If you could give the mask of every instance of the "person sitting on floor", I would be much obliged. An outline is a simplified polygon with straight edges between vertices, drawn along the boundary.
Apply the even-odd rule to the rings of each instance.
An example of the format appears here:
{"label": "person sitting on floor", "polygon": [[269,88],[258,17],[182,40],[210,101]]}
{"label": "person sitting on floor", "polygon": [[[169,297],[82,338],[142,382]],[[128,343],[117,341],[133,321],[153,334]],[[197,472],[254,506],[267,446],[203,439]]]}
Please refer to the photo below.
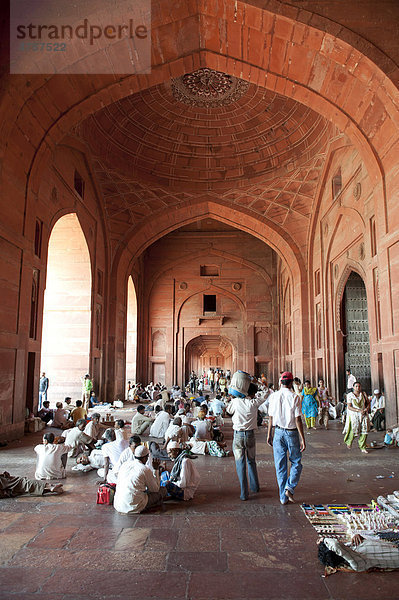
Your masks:
{"label": "person sitting on floor", "polygon": [[107,442],[102,445],[101,450],[104,456],[104,468],[100,468],[98,471],[98,475],[103,478],[103,483],[107,482],[110,483],[116,483],[116,476],[112,470],[114,465],[116,465],[123,451],[127,449],[129,445],[128,441],[124,439],[117,439],[114,429],[110,428],[105,431],[103,438]]}
{"label": "person sitting on floor", "polygon": [[71,412],[71,417],[75,426],[76,426],[76,422],[80,419],[86,419],[87,417],[87,410],[83,407],[83,403],[80,399],[76,401],[76,406]]}
{"label": "person sitting on floor", "polygon": [[140,436],[134,435],[129,438],[129,445],[121,454],[117,462],[113,467],[113,477],[116,479],[119,472],[120,468],[124,462],[126,462],[130,460],[134,460],[134,454],[136,447],[142,444]]}
{"label": "person sitting on floor", "polygon": [[173,421],[170,424],[168,428],[165,433],[165,439],[164,448],[167,448],[168,443],[171,441],[177,441],[180,443],[184,442],[188,439],[185,437],[185,433],[182,427],[182,421],[180,417],[175,417]]}
{"label": "person sitting on floor", "polygon": [[39,496],[46,494],[60,494],[64,492],[62,484],[51,484],[47,482],[30,479],[26,477],[12,476],[6,470],[2,473],[0,473],[0,499],[7,498],[11,498],[22,495]]}
{"label": "person sitting on floor", "polygon": [[95,441],[97,441],[101,439],[104,432],[105,428],[100,422],[101,415],[98,413],[93,413],[91,416],[91,421],[88,422],[84,430],[87,435]]}
{"label": "person sitting on floor", "polygon": [[90,393],[89,402],[89,407],[92,408],[93,408],[101,403],[96,396],[96,393],[93,389]]}
{"label": "person sitting on floor", "polygon": [[155,420],[151,426],[149,434],[152,437],[160,438],[164,438],[167,430],[169,426],[171,418],[171,409],[170,405],[166,405],[162,411],[161,407],[156,407],[155,410],[156,412],[157,408],[161,409],[156,414]]}
{"label": "person sitting on floor", "polygon": [[224,416],[226,406],[224,402],[222,400],[220,395],[216,395],[215,399],[211,400],[210,407],[212,411],[215,416],[219,415]]}
{"label": "person sitting on floor", "polygon": [[166,449],[161,449],[158,443],[154,441],[149,442],[149,448],[152,458],[156,458],[162,461],[169,461],[171,460]]}
{"label": "person sitting on floor", "polygon": [[378,431],[383,431],[385,428],[385,398],[379,389],[375,389],[373,397],[371,403],[371,421],[374,428]]}
{"label": "person sitting on floor", "polygon": [[359,572],[377,568],[384,569],[399,569],[399,548],[395,543],[384,539],[384,532],[379,532],[374,534],[362,532],[362,535],[357,534],[352,538],[351,543],[347,545],[337,539],[327,537],[319,542],[319,560],[332,572],[338,569],[349,569]]}
{"label": "person sitting on floor", "polygon": [[53,409],[50,409],[50,403],[48,400],[44,400],[42,408],[38,411],[38,415],[41,419],[41,420],[47,424],[51,421],[52,421],[54,417],[54,413]]}
{"label": "person sitting on floor", "polygon": [[70,415],[72,411],[75,407],[76,406],[72,405],[72,401],[71,397],[65,397],[63,407],[65,410],[69,411],[69,413]]}
{"label": "person sitting on floor", "polygon": [[85,433],[86,421],[85,419],[79,419],[76,423],[75,427],[64,432],[63,436],[67,445],[71,448],[68,454],[69,457],[75,458],[84,452],[88,449],[93,451],[95,440],[91,437]]}
{"label": "person sitting on floor", "polygon": [[132,435],[149,435],[149,429],[154,420],[154,419],[145,415],[145,406],[140,404],[137,408],[137,411],[132,420],[131,431]]}
{"label": "person sitting on floor", "polygon": [[164,487],[160,488],[160,482],[159,471],[160,461],[156,459],[152,459],[151,467],[147,463],[149,456],[149,451],[146,446],[140,445],[135,449],[134,460],[123,463],[119,471],[114,499],[114,508],[119,512],[125,514],[136,514],[153,507],[161,504],[167,493]]}
{"label": "person sitting on floor", "polygon": [[197,440],[206,441],[210,441],[212,437],[211,431],[212,427],[211,421],[205,419],[206,415],[205,410],[201,410],[198,414],[197,420],[192,422],[191,424],[195,429],[195,433],[193,437]]}
{"label": "person sitting on floor", "polygon": [[58,444],[54,443],[55,437],[53,433],[45,433],[43,436],[43,444],[37,445],[34,449],[37,455],[37,462],[36,466],[35,479],[39,480],[44,479],[62,479],[66,477],[65,467],[66,469],[67,454],[71,447],[63,443]]}
{"label": "person sitting on floor", "polygon": [[193,498],[200,481],[200,476],[194,464],[192,459],[197,457],[190,456],[188,450],[181,449],[179,443],[175,441],[171,441],[168,445],[167,450],[169,456],[174,463],[170,475],[166,472],[163,473],[164,479],[164,484],[168,493],[172,498],[180,500],[189,500]]}
{"label": "person sitting on floor", "polygon": [[116,439],[121,441],[123,440],[127,442],[129,441],[129,432],[128,430],[125,426],[125,421],[122,419],[117,419],[115,422],[114,429],[116,437]]}
{"label": "person sitting on floor", "polygon": [[73,425],[71,421],[69,421],[69,411],[63,408],[62,402],[56,402],[56,408],[51,426],[56,428],[67,429]]}

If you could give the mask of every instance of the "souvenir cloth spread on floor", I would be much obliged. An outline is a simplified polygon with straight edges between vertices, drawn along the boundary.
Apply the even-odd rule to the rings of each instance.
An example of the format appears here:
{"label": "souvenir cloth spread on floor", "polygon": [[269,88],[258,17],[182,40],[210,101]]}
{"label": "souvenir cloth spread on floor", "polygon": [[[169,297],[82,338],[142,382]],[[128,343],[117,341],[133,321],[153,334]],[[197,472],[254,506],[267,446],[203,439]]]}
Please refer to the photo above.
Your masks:
{"label": "souvenir cloth spread on floor", "polygon": [[[366,545],[373,545],[373,538],[391,545],[391,553],[396,553],[395,558],[397,562],[397,549],[399,549],[399,516],[396,512],[399,499],[399,492],[394,492],[386,497],[379,496],[377,501],[373,500],[370,504],[335,504],[317,505],[303,504],[301,507],[306,517],[320,536],[319,541],[325,541],[330,546],[336,544],[342,557],[342,552],[351,553],[350,547],[345,547],[356,533],[366,538]],[[353,556],[352,565],[350,560],[348,566],[325,567],[325,577],[337,571],[358,572],[363,572],[367,569],[367,565],[363,558],[359,559],[361,564],[357,565]],[[371,567],[368,570],[392,570],[392,566],[388,563],[382,562],[385,568]],[[351,552],[355,557],[359,553]],[[379,542],[375,542],[377,548]],[[347,560],[347,555],[343,556]]]}

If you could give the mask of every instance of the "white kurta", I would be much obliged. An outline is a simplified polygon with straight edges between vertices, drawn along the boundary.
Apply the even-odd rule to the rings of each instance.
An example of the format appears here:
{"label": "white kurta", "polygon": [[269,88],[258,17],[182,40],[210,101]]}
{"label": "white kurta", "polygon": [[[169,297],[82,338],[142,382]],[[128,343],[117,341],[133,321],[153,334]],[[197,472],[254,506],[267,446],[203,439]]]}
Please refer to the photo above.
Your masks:
{"label": "white kurta", "polygon": [[140,513],[146,506],[148,502],[148,497],[145,491],[154,492],[158,492],[160,488],[159,471],[154,471],[148,466],[142,464],[139,460],[135,459],[132,461],[127,461],[123,463],[119,471],[114,501],[114,508],[119,512],[127,514],[133,514]]}
{"label": "white kurta", "polygon": [[150,436],[158,438],[164,438],[167,430],[169,426],[171,417],[169,413],[165,411],[160,411],[150,429]]}
{"label": "white kurta", "polygon": [[195,433],[193,437],[195,437],[195,439],[202,440],[211,440],[211,424],[209,421],[205,420],[196,420],[191,423],[191,424],[195,429]]}
{"label": "white kurta", "polygon": [[37,445],[34,449],[37,455],[37,463],[36,467],[35,478],[39,480],[44,479],[61,479],[66,477],[65,468],[61,460],[62,456],[67,454],[71,447],[64,444],[49,444],[43,444]]}
{"label": "white kurta", "polygon": [[184,458],[183,461],[179,480],[172,482],[177,486],[184,490],[184,500],[189,500],[193,497],[196,490],[199,484],[200,480],[200,476],[198,471],[194,465],[193,460],[188,458]]}
{"label": "white kurta", "polygon": [[174,425],[172,421],[168,427],[165,433],[165,440],[169,438],[169,440],[177,441],[181,441],[184,436],[183,430],[181,429],[183,428],[178,425]]}

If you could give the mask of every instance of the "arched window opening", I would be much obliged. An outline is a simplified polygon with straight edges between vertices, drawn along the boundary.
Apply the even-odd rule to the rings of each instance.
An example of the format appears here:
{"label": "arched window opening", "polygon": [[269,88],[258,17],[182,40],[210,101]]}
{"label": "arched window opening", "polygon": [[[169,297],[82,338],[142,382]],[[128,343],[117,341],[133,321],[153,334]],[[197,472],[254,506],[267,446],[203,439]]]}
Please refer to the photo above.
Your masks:
{"label": "arched window opening", "polygon": [[[70,395],[75,401],[82,396],[82,384],[81,379],[89,370],[91,311],[91,274],[90,257],[83,231],[75,214],[68,214],[61,218],[54,227],[49,240],[46,285],[44,300],[41,362],[41,369],[49,379],[49,390],[48,397],[52,405]],[[93,389],[97,391],[98,382],[93,381]]]}
{"label": "arched window opening", "polygon": [[127,304],[127,317],[126,340],[126,380],[132,383],[136,382],[136,366],[137,344],[137,298],[134,284],[131,275],[128,279]]}

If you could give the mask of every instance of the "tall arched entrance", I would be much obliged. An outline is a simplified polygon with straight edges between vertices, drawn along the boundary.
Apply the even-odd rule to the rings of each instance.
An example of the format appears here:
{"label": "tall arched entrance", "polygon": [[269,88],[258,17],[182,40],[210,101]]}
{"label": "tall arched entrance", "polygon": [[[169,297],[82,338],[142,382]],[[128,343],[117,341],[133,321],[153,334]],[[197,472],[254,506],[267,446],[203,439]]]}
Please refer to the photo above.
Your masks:
{"label": "tall arched entrance", "polygon": [[91,291],[92,287],[90,257],[86,241],[76,214],[66,214],[54,225],[49,241],[46,286],[44,300],[41,363],[41,370],[50,379],[48,399],[52,402],[63,400],[67,396],[71,396],[74,400],[80,398],[82,386],[81,377],[89,371],[90,334],[91,328]]}
{"label": "tall arched entrance", "polygon": [[126,336],[126,381],[136,382],[136,367],[137,345],[137,298],[134,284],[131,276],[129,275],[127,289],[127,313]]}
{"label": "tall arched entrance", "polygon": [[[364,390],[368,393],[371,391],[370,348],[367,297],[365,285],[360,275],[352,271],[346,283],[341,303],[341,327],[343,334],[343,350],[345,369],[350,368],[352,372],[361,383]],[[346,386],[346,381],[341,382],[343,390]]]}
{"label": "tall arched entrance", "polygon": [[225,371],[229,369],[233,372],[235,369],[235,350],[232,343],[226,337],[219,335],[199,335],[187,343],[185,350],[185,382],[187,383],[189,379],[189,373],[193,370],[199,375],[200,373],[207,372],[209,368],[219,368]]}

